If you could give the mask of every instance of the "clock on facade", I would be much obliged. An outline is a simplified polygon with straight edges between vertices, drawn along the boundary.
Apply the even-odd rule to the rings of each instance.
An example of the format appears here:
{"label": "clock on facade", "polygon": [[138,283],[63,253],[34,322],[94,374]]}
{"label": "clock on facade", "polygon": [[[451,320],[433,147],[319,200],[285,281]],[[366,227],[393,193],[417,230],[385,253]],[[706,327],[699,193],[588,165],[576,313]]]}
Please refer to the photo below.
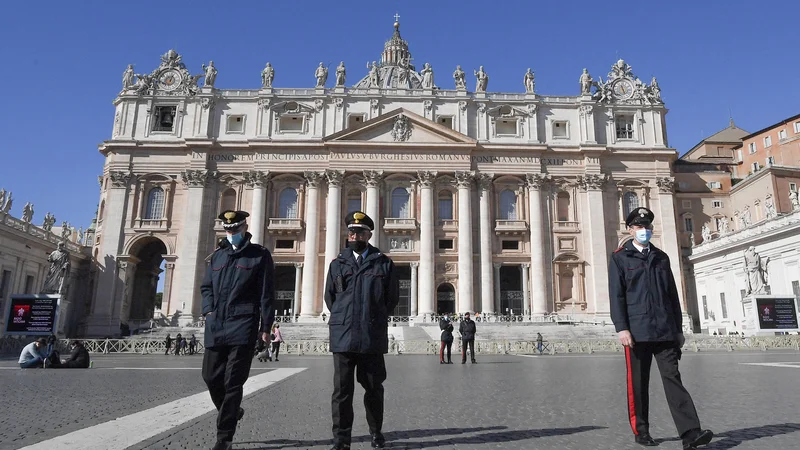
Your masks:
{"label": "clock on facade", "polygon": [[614,83],[613,88],[613,92],[615,97],[621,100],[625,100],[629,99],[633,95],[634,87],[633,83],[629,80],[625,79],[620,79]]}
{"label": "clock on facade", "polygon": [[160,75],[158,79],[159,85],[160,88],[167,91],[171,91],[177,88],[181,83],[182,77],[179,71],[173,70],[167,70]]}

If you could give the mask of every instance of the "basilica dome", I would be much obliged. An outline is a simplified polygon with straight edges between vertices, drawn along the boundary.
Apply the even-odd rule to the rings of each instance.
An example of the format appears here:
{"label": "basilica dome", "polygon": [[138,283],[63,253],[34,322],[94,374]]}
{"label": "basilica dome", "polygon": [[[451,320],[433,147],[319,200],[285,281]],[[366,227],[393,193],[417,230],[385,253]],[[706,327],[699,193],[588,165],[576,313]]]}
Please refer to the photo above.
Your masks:
{"label": "basilica dome", "polygon": [[355,88],[379,88],[383,89],[392,88],[422,89],[422,77],[411,63],[412,58],[408,48],[408,42],[402,39],[399,29],[399,22],[394,22],[394,32],[391,38],[385,42],[384,49],[379,62],[375,61],[367,64],[368,74],[352,87]]}

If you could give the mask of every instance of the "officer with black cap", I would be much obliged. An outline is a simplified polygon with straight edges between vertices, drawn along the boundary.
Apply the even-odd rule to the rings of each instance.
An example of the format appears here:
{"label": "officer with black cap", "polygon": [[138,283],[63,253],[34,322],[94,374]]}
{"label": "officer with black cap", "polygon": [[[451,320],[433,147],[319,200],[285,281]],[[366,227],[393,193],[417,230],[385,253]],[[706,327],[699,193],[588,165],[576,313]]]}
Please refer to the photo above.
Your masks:
{"label": "officer with black cap", "polygon": [[641,207],[633,210],[626,219],[626,225],[632,238],[612,254],[609,269],[609,285],[611,317],[626,355],[628,415],[636,443],[646,446],[658,446],[649,433],[649,380],[652,358],[655,357],[663,383],[668,404],[685,450],[690,450],[709,443],[714,435],[711,431],[702,429],[691,396],[683,386],[678,368],[678,362],[685,339],[682,330],[682,315],[678,293],[667,254],[650,243],[653,232],[654,213],[648,209]]}
{"label": "officer with black cap", "polygon": [[353,211],[344,219],[348,230],[348,248],[343,250],[330,264],[324,298],[329,311],[330,345],[334,363],[334,389],[332,397],[332,413],[334,445],[331,450],[350,449],[353,419],[354,374],[365,391],[364,401],[372,448],[384,448],[385,439],[382,433],[384,401],[384,389],[382,384],[387,378],[383,355],[388,352],[388,319],[399,300],[399,282],[395,276],[393,261],[368,243],[374,229],[374,221],[362,211]]}
{"label": "officer with black cap", "polygon": [[204,352],[202,375],[218,413],[217,424],[217,441],[212,450],[228,450],[232,448],[232,442],[238,421],[242,418],[244,411],[240,406],[243,394],[243,386],[248,377],[256,341],[259,333],[267,341],[274,317],[274,264],[270,252],[260,245],[250,242],[251,234],[247,232],[247,212],[227,210],[218,215],[226,234],[213,254],[200,290],[203,298],[202,313],[205,319]]}

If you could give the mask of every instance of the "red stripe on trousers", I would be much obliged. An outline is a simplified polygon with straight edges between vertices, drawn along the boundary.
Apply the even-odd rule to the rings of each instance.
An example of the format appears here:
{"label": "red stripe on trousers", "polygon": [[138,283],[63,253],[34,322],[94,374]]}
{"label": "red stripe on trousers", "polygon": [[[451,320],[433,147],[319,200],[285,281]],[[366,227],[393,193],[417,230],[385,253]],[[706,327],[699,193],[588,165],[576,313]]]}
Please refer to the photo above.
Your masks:
{"label": "red stripe on trousers", "polygon": [[440,361],[444,361],[444,355],[445,343],[446,342],[442,341],[440,343]]}
{"label": "red stripe on trousers", "polygon": [[630,347],[625,346],[625,350],[627,374],[627,389],[628,403],[629,419],[634,435],[639,435],[636,426],[636,420],[635,407],[634,392],[632,376],[632,371],[630,359]]}

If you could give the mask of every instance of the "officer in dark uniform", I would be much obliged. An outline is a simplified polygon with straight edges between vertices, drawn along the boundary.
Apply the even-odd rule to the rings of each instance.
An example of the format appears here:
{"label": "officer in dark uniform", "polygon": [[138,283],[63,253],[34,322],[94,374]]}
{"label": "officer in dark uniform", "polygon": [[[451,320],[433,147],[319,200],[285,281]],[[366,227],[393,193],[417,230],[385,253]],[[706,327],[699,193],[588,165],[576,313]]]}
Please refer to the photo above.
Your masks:
{"label": "officer in dark uniform", "polygon": [[243,211],[226,211],[219,215],[226,233],[226,239],[221,240],[217,249],[213,254],[201,287],[203,301],[202,313],[205,318],[204,353],[202,375],[218,412],[217,427],[217,441],[212,450],[228,450],[232,448],[232,441],[238,422],[245,412],[240,407],[243,394],[243,386],[249,375],[254,348],[259,332],[266,341],[274,318],[274,264],[270,252],[259,244],[250,243],[251,235],[247,231],[246,218],[250,215]]}
{"label": "officer in dark uniform", "polygon": [[658,446],[649,433],[649,378],[652,358],[655,357],[662,379],[668,404],[685,450],[694,449],[711,441],[713,432],[702,429],[691,396],[683,386],[678,368],[678,362],[685,339],[682,332],[682,316],[678,293],[667,254],[650,243],[652,235],[654,214],[648,208],[636,208],[627,217],[626,224],[633,239],[627,242],[613,253],[609,267],[609,282],[611,317],[625,350],[627,373],[627,399],[630,423],[636,443],[646,446]]}
{"label": "officer in dark uniform", "polygon": [[354,375],[365,390],[364,401],[372,448],[384,448],[385,439],[382,433],[384,400],[384,389],[382,385],[386,378],[386,372],[383,355],[388,352],[388,318],[399,301],[399,283],[395,276],[393,261],[368,243],[374,228],[373,220],[360,210],[346,215],[345,222],[348,229],[348,248],[342,251],[330,265],[325,291],[325,301],[329,311],[330,345],[334,363],[334,389],[332,397],[332,413],[334,445],[331,450],[350,449],[353,415]]}

